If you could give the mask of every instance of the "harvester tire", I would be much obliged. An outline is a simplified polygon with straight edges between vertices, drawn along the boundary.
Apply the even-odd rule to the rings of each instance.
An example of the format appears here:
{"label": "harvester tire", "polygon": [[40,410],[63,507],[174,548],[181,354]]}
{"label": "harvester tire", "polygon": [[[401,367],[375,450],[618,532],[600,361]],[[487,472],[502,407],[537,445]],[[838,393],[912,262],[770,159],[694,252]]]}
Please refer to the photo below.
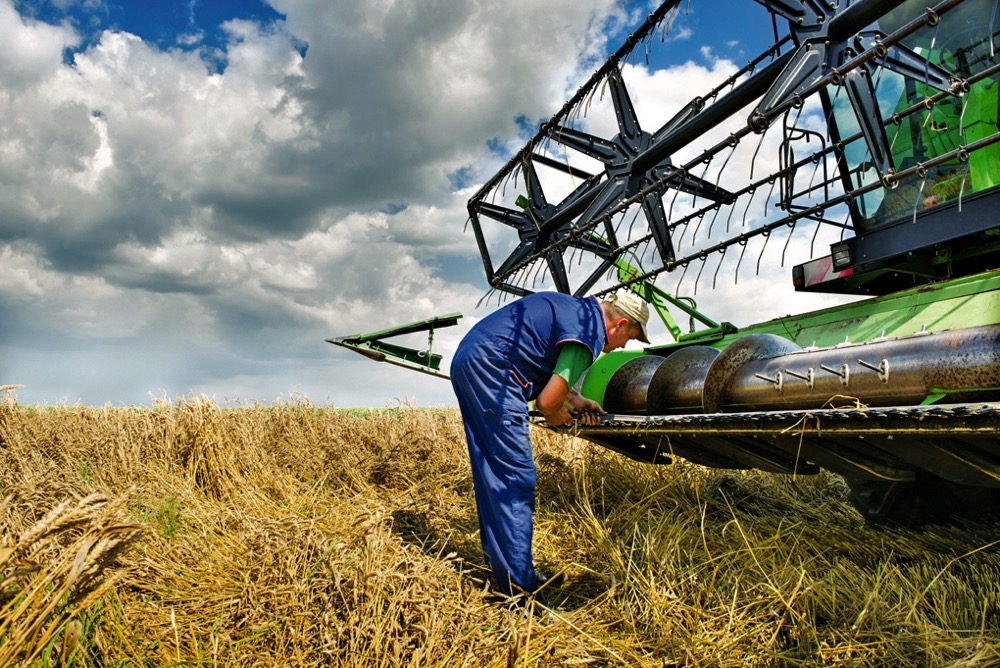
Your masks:
{"label": "harvester tire", "polygon": [[913,529],[928,525],[952,525],[958,523],[984,521],[1000,517],[1000,489],[969,486],[951,482],[929,473],[918,471],[914,481],[902,481],[862,480],[845,478],[848,488],[848,499],[869,524],[885,526],[896,526]]}

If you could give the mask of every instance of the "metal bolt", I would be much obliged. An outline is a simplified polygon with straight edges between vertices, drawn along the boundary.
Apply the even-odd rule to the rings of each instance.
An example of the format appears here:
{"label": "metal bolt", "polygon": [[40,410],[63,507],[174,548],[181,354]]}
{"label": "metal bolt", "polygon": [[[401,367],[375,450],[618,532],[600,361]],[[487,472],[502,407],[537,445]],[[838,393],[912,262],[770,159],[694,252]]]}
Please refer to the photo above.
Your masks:
{"label": "metal bolt", "polygon": [[813,390],[815,378],[814,370],[811,366],[805,375],[786,369],[781,370],[789,375],[806,381],[808,388]]}
{"label": "metal bolt", "polygon": [[888,383],[889,369],[889,364],[887,359],[882,359],[878,366],[874,365],[863,360],[857,360],[858,364],[864,367],[877,372],[879,378],[882,383]]}
{"label": "metal bolt", "polygon": [[777,392],[782,392],[783,382],[782,372],[780,370],[776,373],[774,378],[769,377],[759,373],[755,373],[755,377],[773,384]]}
{"label": "metal bolt", "polygon": [[839,377],[843,386],[848,388],[849,382],[849,376],[850,374],[848,365],[846,363],[841,366],[840,370],[833,369],[825,365],[820,365],[820,368],[830,373]]}

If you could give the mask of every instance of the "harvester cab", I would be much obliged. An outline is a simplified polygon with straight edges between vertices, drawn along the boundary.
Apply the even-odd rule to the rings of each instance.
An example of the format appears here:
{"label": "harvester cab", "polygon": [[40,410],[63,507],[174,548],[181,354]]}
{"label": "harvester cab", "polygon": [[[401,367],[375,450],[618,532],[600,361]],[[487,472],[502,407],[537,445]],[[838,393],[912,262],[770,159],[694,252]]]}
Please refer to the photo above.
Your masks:
{"label": "harvester cab", "polygon": [[[647,18],[557,113],[470,199],[467,210],[492,293],[519,296],[542,288],[580,295],[633,290],[659,312],[668,340],[640,351],[606,353],[588,370],[580,390],[610,412],[601,424],[575,427],[577,435],[635,459],[662,464],[677,456],[710,467],[804,474],[826,469],[845,478],[853,502],[869,521],[910,524],[980,515],[1000,508],[1000,228],[995,214],[1000,204],[1000,70],[998,0],[945,0],[930,8],[921,0],[755,0],[773,21],[773,43],[741,67],[733,67],[680,104],[662,104],[650,132],[632,102],[633,59],[679,44],[662,39],[683,11],[698,11],[699,0],[668,0]],[[741,275],[767,273],[791,263],[787,303],[801,296],[844,295],[838,304],[738,327],[700,312],[693,296],[726,283],[736,299],[751,302],[757,297],[739,284]],[[355,349],[368,343],[356,334]]]}

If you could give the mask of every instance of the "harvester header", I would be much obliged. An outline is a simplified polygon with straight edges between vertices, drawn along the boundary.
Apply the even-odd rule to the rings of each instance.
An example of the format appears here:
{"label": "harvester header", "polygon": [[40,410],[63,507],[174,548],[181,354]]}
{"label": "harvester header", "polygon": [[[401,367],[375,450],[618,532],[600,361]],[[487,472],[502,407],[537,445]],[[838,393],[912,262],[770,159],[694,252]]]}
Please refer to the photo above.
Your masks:
{"label": "harvester header", "polygon": [[[701,11],[699,0],[668,0],[648,17],[575,94],[470,200],[467,208],[491,292],[501,299],[543,290],[598,296],[625,289],[641,295],[660,316],[669,338],[640,351],[601,355],[579,389],[613,413],[602,424],[578,428],[587,439],[639,460],[660,464],[678,456],[706,466],[802,474],[825,468],[845,477],[855,504],[869,520],[913,524],[1000,510],[1000,223],[1000,41],[997,0],[945,0],[931,7],[921,0],[757,0],[759,11],[769,13],[773,32],[768,48],[685,98],[639,113],[633,103],[634,79],[653,50],[679,46],[664,39],[684,11]],[[740,289],[741,276],[786,268],[789,303],[797,292],[843,295],[835,306],[736,327],[727,313],[703,314],[694,297],[725,284],[745,302],[757,297]]]}

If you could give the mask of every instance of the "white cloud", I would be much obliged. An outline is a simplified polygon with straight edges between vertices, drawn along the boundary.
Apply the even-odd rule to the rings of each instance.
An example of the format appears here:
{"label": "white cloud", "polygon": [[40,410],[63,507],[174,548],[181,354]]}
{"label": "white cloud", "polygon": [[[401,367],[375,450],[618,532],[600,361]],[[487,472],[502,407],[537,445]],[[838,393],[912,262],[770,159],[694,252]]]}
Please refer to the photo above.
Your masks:
{"label": "white cloud", "polygon": [[[0,383],[21,383],[23,401],[143,402],[153,394],[183,395],[190,391],[245,401],[301,391],[320,401],[381,405],[395,397],[418,397],[428,404],[450,401],[447,383],[359,359],[324,342],[326,337],[368,331],[457,310],[467,314],[460,327],[438,332],[434,349],[449,355],[466,329],[487,310],[474,308],[486,289],[474,238],[463,231],[469,194],[500,165],[487,141],[519,148],[519,116],[530,125],[550,116],[599,63],[608,29],[625,26],[612,0],[419,1],[331,3],[324,0],[271,0],[288,19],[265,27],[245,20],[228,21],[226,51],[161,49],[133,34],[108,30],[66,64],[63,53],[83,42],[73,28],[24,19],[8,0],[0,0],[0,294]],[[715,59],[662,73],[630,68],[636,107],[654,129],[690,98],[690,92],[736,68],[729,61]],[[596,111],[585,121],[605,130],[610,120]],[[177,44],[200,44],[201,35],[190,31]],[[371,380],[346,388],[345,377]]]}
{"label": "white cloud", "polygon": [[67,26],[54,26],[39,22],[23,19],[14,8],[11,0],[0,0],[0,31],[4,36],[3,58],[0,62],[0,82],[7,91],[23,87],[30,88],[33,83],[50,76],[52,72],[60,66],[63,49],[77,45],[79,40],[75,33]]}

